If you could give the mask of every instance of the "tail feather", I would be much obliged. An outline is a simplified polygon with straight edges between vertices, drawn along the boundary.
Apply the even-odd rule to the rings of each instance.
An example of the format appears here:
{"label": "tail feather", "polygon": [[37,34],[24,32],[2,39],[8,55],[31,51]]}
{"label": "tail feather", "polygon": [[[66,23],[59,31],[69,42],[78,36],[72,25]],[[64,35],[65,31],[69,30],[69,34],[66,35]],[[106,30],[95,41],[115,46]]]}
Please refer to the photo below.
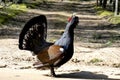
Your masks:
{"label": "tail feather", "polygon": [[40,16],[35,17],[28,21],[25,25],[23,29],[20,34],[19,39],[19,48],[23,50],[35,51],[36,47],[40,46],[38,47],[44,46],[42,45],[46,42],[47,32],[47,21],[45,16],[44,15],[40,15]]}

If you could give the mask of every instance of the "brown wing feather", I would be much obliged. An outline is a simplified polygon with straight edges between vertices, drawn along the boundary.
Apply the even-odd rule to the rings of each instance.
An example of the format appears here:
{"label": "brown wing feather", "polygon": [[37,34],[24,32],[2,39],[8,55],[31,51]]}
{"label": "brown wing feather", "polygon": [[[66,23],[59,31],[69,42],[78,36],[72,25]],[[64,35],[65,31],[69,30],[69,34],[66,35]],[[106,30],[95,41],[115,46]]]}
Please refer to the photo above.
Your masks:
{"label": "brown wing feather", "polygon": [[40,60],[43,65],[38,67],[46,66],[47,63],[48,66],[52,64],[56,64],[57,61],[61,60],[63,56],[63,52],[61,51],[60,50],[61,47],[56,45],[52,45],[52,46],[47,47],[38,53],[37,58]]}

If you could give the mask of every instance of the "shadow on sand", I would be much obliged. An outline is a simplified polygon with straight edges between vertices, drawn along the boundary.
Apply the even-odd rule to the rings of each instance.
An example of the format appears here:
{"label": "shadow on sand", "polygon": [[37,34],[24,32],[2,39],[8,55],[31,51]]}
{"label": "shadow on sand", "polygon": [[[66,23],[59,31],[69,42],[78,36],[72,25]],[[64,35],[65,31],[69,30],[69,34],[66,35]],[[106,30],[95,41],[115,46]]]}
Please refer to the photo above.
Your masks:
{"label": "shadow on sand", "polygon": [[[111,79],[109,78],[108,77],[108,76],[104,74],[100,74],[94,73],[87,71],[80,71],[82,72],[77,72],[69,73],[59,74],[57,78],[66,78],[79,79]],[[113,78],[112,80],[114,80]]]}

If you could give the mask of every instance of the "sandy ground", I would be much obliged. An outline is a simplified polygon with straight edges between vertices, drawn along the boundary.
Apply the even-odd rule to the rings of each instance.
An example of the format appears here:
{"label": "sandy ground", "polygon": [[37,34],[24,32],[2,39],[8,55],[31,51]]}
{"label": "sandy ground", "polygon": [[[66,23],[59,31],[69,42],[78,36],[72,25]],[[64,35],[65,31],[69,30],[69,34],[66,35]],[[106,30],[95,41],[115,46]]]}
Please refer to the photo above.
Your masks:
{"label": "sandy ground", "polygon": [[[0,47],[0,79],[3,80],[40,80],[47,80],[45,79],[54,80],[71,80],[78,79],[76,80],[85,79],[92,79],[90,80],[97,79],[120,79],[120,68],[118,67],[119,68],[112,67],[113,65],[111,64],[117,65],[118,62],[119,64],[120,54],[120,48],[110,48],[96,49],[92,49],[78,46],[77,42],[76,44],[75,53],[73,57],[69,62],[57,69],[56,70],[56,74],[60,75],[59,76],[58,78],[53,78],[46,76],[51,72],[48,70],[37,70],[31,65],[36,61],[36,57],[32,55],[29,51],[22,51],[18,49],[18,40],[16,39],[1,39],[0,41],[0,45],[3,47]],[[104,60],[103,63],[96,64],[87,64],[88,61],[94,58],[99,58],[102,60]],[[77,52],[80,51],[81,53]],[[100,66],[95,66],[98,65]],[[83,54],[84,52],[84,56]]]}
{"label": "sandy ground", "polygon": [[[107,29],[103,30],[99,26],[100,30],[96,28],[99,27],[97,26],[106,24],[106,22],[104,20],[98,19],[98,16],[94,16],[92,10],[94,9],[88,9],[85,6],[89,6],[87,5],[89,4],[85,5],[82,3],[81,2],[78,8],[78,11],[80,19],[80,23],[78,29],[76,29],[77,37],[81,39],[77,41],[79,42],[75,42],[75,52],[71,60],[70,61],[59,68],[55,70],[56,74],[60,75],[58,76],[60,77],[54,78],[46,76],[51,72],[48,70],[37,70],[32,66],[35,61],[36,61],[36,57],[34,56],[32,56],[31,52],[27,51],[23,51],[18,49],[18,36],[22,27],[23,27],[26,21],[30,19],[30,17],[32,17],[36,15],[43,14],[49,15],[51,16],[48,16],[49,19],[53,17],[51,15],[53,15],[57,14],[65,16],[68,15],[68,16],[72,14],[70,14],[62,12],[55,12],[51,11],[49,12],[43,11],[45,12],[35,9],[31,9],[33,10],[27,11],[30,13],[24,13],[15,18],[15,19],[11,20],[7,26],[5,24],[5,30],[4,28],[0,30],[3,37],[3,38],[0,39],[0,80],[48,80],[46,79],[53,80],[80,80],[87,79],[94,80],[92,79],[104,80],[105,79],[110,80],[108,79],[116,80],[116,79],[120,80],[120,52],[119,41],[114,45],[118,45],[116,46],[110,46],[106,47],[107,43],[106,45],[102,44],[102,46],[105,46],[105,47],[101,47],[101,43],[96,45],[101,48],[92,48],[92,47],[96,46],[95,44],[91,43],[85,43],[84,40],[88,41],[91,36],[87,36],[89,33],[89,35],[93,35],[93,33],[97,31],[99,32],[103,31],[103,34],[105,30],[106,31],[109,33],[111,31],[119,33],[119,29],[111,30]],[[53,27],[50,37],[52,37],[54,33],[57,29],[53,30],[54,29],[53,25],[50,27]],[[52,20],[48,20],[48,23],[53,23]],[[11,36],[12,35],[13,37],[5,37],[8,36],[8,35]],[[83,39],[83,42],[80,40]],[[80,8],[81,10],[81,11],[79,10]],[[17,25],[15,25],[16,22]],[[83,36],[83,38],[80,37]],[[86,11],[89,10],[91,11]]]}
{"label": "sandy ground", "polygon": [[[73,72],[75,71],[67,72],[69,71],[63,72],[57,72],[55,73],[59,74],[60,77],[55,78],[47,76],[46,75],[50,72],[47,70],[43,71],[43,70],[41,71],[33,69],[28,69],[22,70],[16,69],[18,70],[14,69],[0,69],[0,76],[1,80],[48,80],[46,79],[53,80],[81,80],[86,79],[84,80],[88,79],[91,80],[96,79],[101,80],[105,80],[109,79],[113,80],[120,79],[119,73],[120,73],[120,71],[117,70],[119,69],[105,67],[100,68],[102,67],[90,66],[81,66],[81,71],[79,72]],[[103,73],[102,70],[105,70]]]}

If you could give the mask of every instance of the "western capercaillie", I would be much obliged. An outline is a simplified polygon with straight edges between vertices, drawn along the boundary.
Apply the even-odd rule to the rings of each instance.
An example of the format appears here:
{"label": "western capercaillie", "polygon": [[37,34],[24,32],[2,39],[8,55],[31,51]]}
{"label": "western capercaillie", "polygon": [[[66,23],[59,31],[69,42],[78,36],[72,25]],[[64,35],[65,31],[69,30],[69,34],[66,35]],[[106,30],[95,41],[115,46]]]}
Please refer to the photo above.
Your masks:
{"label": "western capercaillie", "polygon": [[54,71],[54,67],[59,67],[65,63],[70,60],[74,52],[74,44],[73,46],[74,38],[74,28],[78,25],[79,21],[79,18],[77,16],[73,15],[70,17],[67,24],[64,32],[60,39],[58,39],[55,43],[51,43],[46,41],[47,33],[47,20],[45,15],[41,15],[36,17],[35,17],[29,20],[25,25],[20,34],[19,39],[19,48],[22,50],[27,50],[32,51],[35,55],[36,53],[36,55],[40,62],[39,64],[35,64],[35,67],[46,67],[46,66],[50,68],[51,72],[52,77],[53,76],[57,76],[56,75]]}

